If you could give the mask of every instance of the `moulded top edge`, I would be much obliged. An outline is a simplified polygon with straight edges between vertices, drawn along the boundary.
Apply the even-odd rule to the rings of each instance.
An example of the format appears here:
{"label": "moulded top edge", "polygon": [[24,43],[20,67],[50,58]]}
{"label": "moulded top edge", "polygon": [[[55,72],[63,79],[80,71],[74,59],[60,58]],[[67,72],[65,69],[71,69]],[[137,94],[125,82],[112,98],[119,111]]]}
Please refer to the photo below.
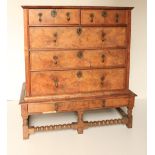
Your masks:
{"label": "moulded top edge", "polygon": [[126,10],[131,10],[135,7],[127,7],[113,6],[27,6],[23,5],[25,6],[20,6],[24,9],[43,9],[58,8],[71,8],[69,9],[73,8],[88,9],[108,9],[108,10],[112,9],[113,11],[113,9],[118,10],[123,10],[121,9]]}

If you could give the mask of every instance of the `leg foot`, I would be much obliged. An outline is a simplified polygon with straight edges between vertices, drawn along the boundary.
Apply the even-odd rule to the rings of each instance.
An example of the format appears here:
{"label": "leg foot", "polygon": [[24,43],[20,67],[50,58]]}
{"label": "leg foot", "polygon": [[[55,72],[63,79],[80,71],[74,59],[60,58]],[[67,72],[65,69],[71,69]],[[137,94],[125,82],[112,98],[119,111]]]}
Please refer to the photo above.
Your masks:
{"label": "leg foot", "polygon": [[28,115],[27,104],[22,104],[21,107],[21,113],[23,121],[23,139],[28,139],[29,137],[29,122],[28,117],[29,119]]}
{"label": "leg foot", "polygon": [[128,128],[132,128],[132,109],[128,108],[128,121],[126,125]]}
{"label": "leg foot", "polygon": [[78,134],[83,134],[83,128],[78,128],[77,130]]}
{"label": "leg foot", "polygon": [[29,137],[28,126],[23,126],[23,139],[29,139]]}
{"label": "leg foot", "polygon": [[83,129],[84,131],[85,125],[83,119],[83,113],[85,112],[81,111],[79,111],[77,112],[78,116],[78,120],[77,129],[78,134],[83,134]]}

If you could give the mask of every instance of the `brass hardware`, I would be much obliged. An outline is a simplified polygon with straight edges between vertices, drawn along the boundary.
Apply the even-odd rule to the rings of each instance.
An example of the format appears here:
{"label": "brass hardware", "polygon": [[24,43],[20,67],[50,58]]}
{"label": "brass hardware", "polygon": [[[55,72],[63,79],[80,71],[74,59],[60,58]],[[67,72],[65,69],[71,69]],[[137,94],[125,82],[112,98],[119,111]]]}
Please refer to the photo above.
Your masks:
{"label": "brass hardware", "polygon": [[55,102],[55,111],[58,111],[60,104],[58,101],[56,104]]}
{"label": "brass hardware", "polygon": [[90,15],[90,22],[93,22],[94,16],[94,14],[92,12]]}
{"label": "brass hardware", "polygon": [[106,11],[102,11],[101,15],[103,16],[101,17],[107,17],[107,12]]}
{"label": "brass hardware", "polygon": [[77,53],[77,57],[81,59],[83,57],[83,53],[84,52],[80,51]]}
{"label": "brass hardware", "polygon": [[101,82],[100,83],[102,87],[104,84],[105,76],[103,76],[100,78]]}
{"label": "brass hardware", "polygon": [[38,13],[39,18],[39,22],[43,21],[42,20],[42,16],[43,14],[42,13]]}
{"label": "brass hardware", "polygon": [[55,80],[54,78],[54,83],[56,88],[58,88],[58,82],[59,82],[57,78]]}
{"label": "brass hardware", "polygon": [[56,31],[53,35],[54,39],[54,40],[52,41],[56,43],[57,41],[57,37],[58,35]]}
{"label": "brass hardware", "polygon": [[116,13],[115,18],[115,22],[118,23],[119,21],[119,15],[120,14]]}
{"label": "brass hardware", "polygon": [[101,33],[101,39],[103,43],[106,39],[105,40],[106,33],[104,32]]}
{"label": "brass hardware", "polygon": [[53,56],[54,64],[57,64],[58,62],[58,56]]}
{"label": "brass hardware", "polygon": [[106,107],[105,106],[106,101],[104,100],[102,100],[102,107]]}
{"label": "brass hardware", "polygon": [[52,17],[56,17],[57,13],[55,9],[54,9],[51,11],[51,15]]}
{"label": "brass hardware", "polygon": [[82,77],[82,71],[78,71],[77,73],[77,77],[80,78]]}
{"label": "brass hardware", "polygon": [[66,13],[67,19],[67,21],[70,21],[70,14],[72,13],[68,12]]}
{"label": "brass hardware", "polygon": [[103,53],[101,56],[102,61],[101,59],[102,64],[103,63],[105,62],[105,55]]}
{"label": "brass hardware", "polygon": [[82,32],[82,28],[80,27],[78,28],[77,29],[77,33],[79,36]]}

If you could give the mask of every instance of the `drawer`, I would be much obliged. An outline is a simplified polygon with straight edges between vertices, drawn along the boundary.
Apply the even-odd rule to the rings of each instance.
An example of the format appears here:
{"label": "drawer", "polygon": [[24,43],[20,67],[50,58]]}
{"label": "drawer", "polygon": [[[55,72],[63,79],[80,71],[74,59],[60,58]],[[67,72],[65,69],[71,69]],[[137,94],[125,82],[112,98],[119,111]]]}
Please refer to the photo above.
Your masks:
{"label": "drawer", "polygon": [[58,103],[57,106],[57,111],[71,111],[84,110],[99,109],[103,108],[114,107],[127,106],[129,102],[129,100],[126,96],[126,98],[121,97],[123,98],[116,98],[104,99],[88,100],[76,101],[70,102]]}
{"label": "drawer", "polygon": [[81,24],[127,24],[127,11],[123,10],[93,10],[87,9],[89,10],[81,10]]}
{"label": "drawer", "polygon": [[33,104],[28,104],[28,112],[31,113],[42,113],[40,112],[44,113],[43,112],[55,111],[55,104],[43,103],[45,104],[37,103],[31,103]]}
{"label": "drawer", "polygon": [[82,100],[72,101],[59,102],[47,103],[34,103],[28,104],[28,113],[47,113],[59,111],[59,112],[66,111],[76,111],[81,110],[98,109],[112,107],[128,106],[129,100],[127,97],[119,97],[121,98],[116,98],[100,99],[96,99],[92,100],[92,99],[87,100],[85,99],[81,101]]}
{"label": "drawer", "polygon": [[125,87],[125,73],[126,73],[124,68],[121,68],[117,69],[103,69],[83,70],[77,70],[57,71],[49,71],[35,72],[31,72],[31,95],[34,96],[46,95],[57,94],[76,93],[81,92],[88,92],[104,90],[117,90],[124,89]]}
{"label": "drawer", "polygon": [[105,49],[107,50],[67,50],[59,51],[61,50],[53,51],[32,51],[30,55],[31,69],[32,70],[57,70],[70,69],[75,68],[79,69],[80,68],[84,68],[111,67],[116,66],[114,67],[125,66],[126,61],[126,57],[127,53],[126,51],[122,49],[116,50],[109,50]]}
{"label": "drawer", "polygon": [[53,24],[52,25],[58,24],[56,25],[61,24],[79,24],[80,22],[80,13],[79,9],[30,9],[29,12],[29,24],[32,25],[46,25],[51,24],[49,25]]}
{"label": "drawer", "polygon": [[118,47],[116,48],[122,47],[126,47],[127,40],[126,35],[126,27],[75,27],[30,27],[30,48],[33,49],[44,49],[44,48],[48,49],[52,48],[57,49],[74,49],[85,48],[89,49],[109,47]]}

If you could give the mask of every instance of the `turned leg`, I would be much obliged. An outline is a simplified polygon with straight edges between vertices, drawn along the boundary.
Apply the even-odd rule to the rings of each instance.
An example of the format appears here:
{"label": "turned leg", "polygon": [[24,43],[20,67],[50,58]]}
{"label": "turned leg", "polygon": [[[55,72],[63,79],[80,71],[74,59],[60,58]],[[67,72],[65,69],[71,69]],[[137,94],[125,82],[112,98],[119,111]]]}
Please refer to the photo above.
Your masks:
{"label": "turned leg", "polygon": [[78,121],[77,130],[78,134],[83,134],[84,125],[83,118],[83,111],[79,111],[77,112],[78,116]]}
{"label": "turned leg", "polygon": [[129,108],[129,106],[127,111],[128,121],[126,126],[129,128],[132,128],[132,118],[133,120],[132,113],[132,108]]}
{"label": "turned leg", "polygon": [[29,124],[28,117],[27,104],[23,104],[22,106],[21,104],[21,113],[23,121],[23,139],[28,139],[29,137]]}
{"label": "turned leg", "polygon": [[29,138],[29,134],[28,123],[28,116],[22,116],[23,120],[23,139],[28,139]]}
{"label": "turned leg", "polygon": [[126,125],[128,128],[132,128],[132,121],[133,119],[132,112],[134,104],[134,97],[133,96],[131,97],[130,98],[129,102],[130,100],[129,105],[127,108],[127,111],[128,121]]}

